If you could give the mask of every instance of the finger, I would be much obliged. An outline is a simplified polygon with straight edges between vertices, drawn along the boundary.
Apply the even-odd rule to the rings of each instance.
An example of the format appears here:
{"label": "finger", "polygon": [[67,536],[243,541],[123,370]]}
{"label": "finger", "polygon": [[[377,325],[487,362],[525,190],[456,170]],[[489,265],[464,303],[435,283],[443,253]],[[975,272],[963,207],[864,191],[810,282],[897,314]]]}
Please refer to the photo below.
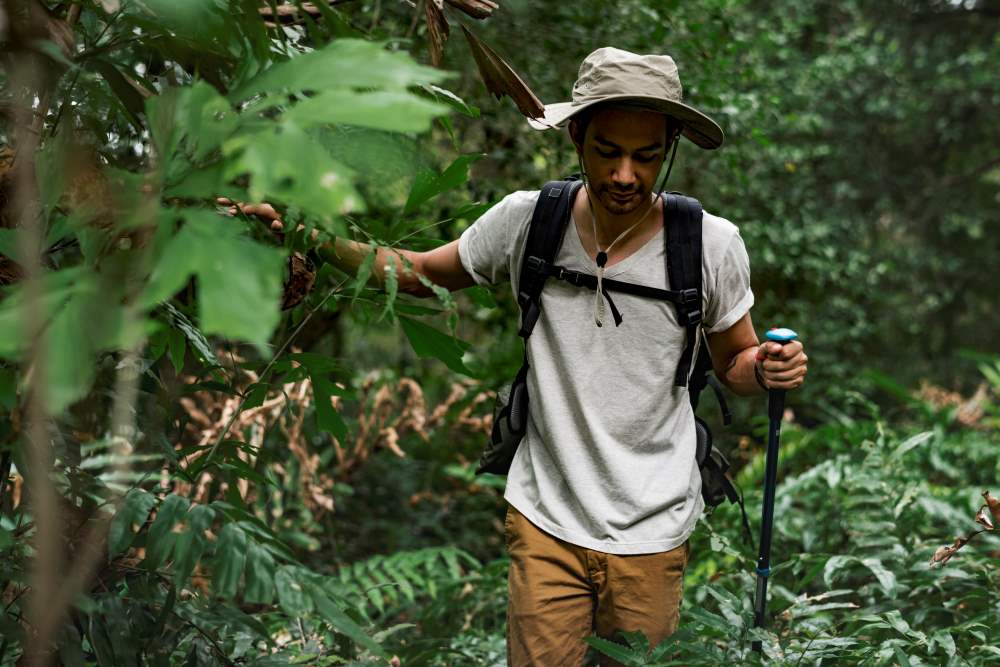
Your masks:
{"label": "finger", "polygon": [[276,220],[281,217],[271,204],[265,202],[255,206],[254,214],[260,217],[265,217]]}
{"label": "finger", "polygon": [[775,372],[786,371],[806,364],[809,358],[804,353],[800,353],[791,359],[765,359],[761,365],[764,370]]}
{"label": "finger", "polygon": [[770,389],[778,389],[787,391],[796,389],[800,387],[804,384],[804,376],[796,379],[788,381],[767,381],[768,387]]}
{"label": "finger", "polygon": [[783,359],[791,359],[801,353],[802,353],[803,347],[802,342],[795,340],[780,346],[778,352],[778,356]]}
{"label": "finger", "polygon": [[776,372],[768,371],[763,374],[765,379],[769,384],[788,382],[804,377],[808,371],[805,365],[791,370]]}
{"label": "finger", "polygon": [[270,225],[270,229],[274,231],[283,231],[283,223],[279,220],[273,220]]}
{"label": "finger", "polygon": [[215,202],[221,205],[229,205],[233,204],[232,200],[226,197],[217,197]]}

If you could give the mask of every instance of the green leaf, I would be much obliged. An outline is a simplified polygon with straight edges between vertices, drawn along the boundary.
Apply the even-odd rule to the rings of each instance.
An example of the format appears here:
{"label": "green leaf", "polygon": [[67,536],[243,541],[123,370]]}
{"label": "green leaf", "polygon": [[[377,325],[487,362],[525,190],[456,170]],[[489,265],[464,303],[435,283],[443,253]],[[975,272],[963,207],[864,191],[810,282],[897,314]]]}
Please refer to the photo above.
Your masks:
{"label": "green leaf", "polygon": [[274,595],[275,570],[276,566],[273,558],[268,550],[255,542],[251,542],[248,551],[245,575],[246,587],[243,598],[245,603],[271,605]]}
{"label": "green leaf", "polygon": [[595,636],[585,638],[585,642],[594,648],[602,654],[611,658],[628,667],[637,667],[643,664],[642,660],[643,656],[617,643]]}
{"label": "green leaf", "polygon": [[130,546],[136,535],[136,529],[144,524],[150,512],[156,503],[156,497],[142,489],[136,488],[127,493],[118,511],[110,523],[107,541],[109,559],[113,558],[124,551]]}
{"label": "green leaf", "polygon": [[274,582],[278,595],[279,604],[286,613],[292,616],[303,616],[313,611],[313,601],[304,589],[304,584],[299,581],[297,575],[297,568],[289,565],[283,565],[277,569]]}
{"label": "green leaf", "polygon": [[354,175],[347,167],[335,160],[316,138],[294,123],[286,121],[256,133],[239,135],[224,145],[223,150],[226,156],[232,158],[226,172],[227,180],[249,175],[249,194],[252,199],[292,203],[311,213],[328,226],[335,216],[362,211],[365,202],[352,185]]}
{"label": "green leaf", "polygon": [[330,598],[324,590],[317,585],[309,583],[307,586],[318,613],[337,630],[358,644],[366,648],[376,655],[382,657],[386,657],[385,653],[381,646],[376,642],[339,607]]}
{"label": "green leaf", "polygon": [[247,552],[247,537],[243,530],[235,523],[227,523],[219,534],[215,555],[215,568],[212,582],[213,592],[217,595],[226,599],[232,599],[236,593],[246,560]]}
{"label": "green leaf", "polygon": [[259,93],[273,93],[277,91],[322,91],[332,89],[371,89],[404,90],[413,85],[439,82],[450,76],[439,70],[417,64],[409,55],[401,51],[392,52],[373,42],[359,39],[336,39],[325,47],[301,55],[273,66],[246,84],[230,94],[230,101],[237,102]]}
{"label": "green leaf", "polygon": [[398,286],[397,271],[395,262],[391,262],[385,265],[384,277],[385,281],[386,299],[385,307],[379,319],[381,321],[388,315],[394,313],[393,306],[398,294]]}
{"label": "green leaf", "polygon": [[15,369],[11,368],[0,368],[0,406],[8,410],[12,410],[16,407],[18,402],[17,391],[17,373]]}
{"label": "green leaf", "polygon": [[190,503],[186,497],[170,494],[163,501],[158,508],[156,517],[149,529],[146,544],[146,557],[143,564],[150,569],[156,569],[171,555],[177,535],[174,531],[174,526],[182,520],[189,507]]}
{"label": "green leaf", "polygon": [[894,573],[884,566],[881,560],[876,558],[864,558],[859,561],[868,568],[877,578],[886,595],[895,599],[897,586],[896,581],[896,577]]}
{"label": "green leaf", "polygon": [[122,73],[114,63],[102,58],[93,58],[88,61],[90,66],[96,69],[106,81],[126,112],[129,118],[140,130],[144,129],[138,114],[144,113],[145,99],[151,96],[152,92],[141,87],[132,77]]}
{"label": "green leaf", "polygon": [[198,278],[199,318],[203,331],[241,339],[264,346],[279,321],[284,259],[280,251],[254,242],[241,235],[239,224],[208,211],[191,209],[183,211],[186,224],[170,242],[157,262],[141,301],[147,307],[167,299],[180,289],[193,274]]}
{"label": "green leaf", "polygon": [[400,323],[411,345],[418,356],[422,358],[433,357],[443,361],[451,370],[470,376],[475,375],[463,364],[462,357],[470,344],[445,334],[417,320],[403,316],[399,316]]}
{"label": "green leaf", "polygon": [[161,303],[161,309],[166,312],[171,324],[179,330],[199,355],[203,361],[214,367],[221,365],[204,334],[178,309],[168,302]]}
{"label": "green leaf", "polygon": [[348,428],[342,417],[332,404],[331,397],[339,392],[334,382],[319,374],[315,374],[311,376],[315,397],[317,428],[332,433],[342,444],[348,434]]}
{"label": "green leaf", "polygon": [[318,124],[346,124],[387,131],[406,132],[423,132],[429,129],[434,117],[447,113],[448,108],[404,91],[390,91],[356,92],[348,90],[328,90],[300,102],[284,114],[283,118],[305,127]]}
{"label": "green leaf", "polygon": [[[215,40],[223,37],[227,28],[225,17],[214,2],[199,0],[143,0],[139,6],[154,16],[156,24],[171,35],[181,36],[186,41],[195,41],[208,45]],[[127,8],[132,9],[136,3],[128,3]]]}
{"label": "green leaf", "polygon": [[443,172],[439,175],[429,171],[424,171],[418,174],[414,181],[407,201],[404,207],[404,215],[414,212],[420,205],[438,194],[457,187],[466,183],[469,177],[469,166],[475,161],[482,158],[485,154],[467,154],[459,157]]}
{"label": "green leaf", "polygon": [[247,389],[246,398],[242,405],[242,410],[246,410],[258,407],[263,404],[269,388],[269,384],[265,382],[259,382],[251,384]]}
{"label": "green leaf", "polygon": [[353,293],[353,298],[356,298],[367,284],[373,271],[376,254],[374,247],[372,251],[367,254],[362,262],[359,266],[355,278]]}
{"label": "green leaf", "polygon": [[176,373],[180,373],[183,368],[186,349],[186,336],[184,332],[177,328],[173,328],[167,331],[167,342],[169,358]]}
{"label": "green leaf", "polygon": [[492,292],[482,286],[474,286],[463,291],[470,299],[473,303],[481,307],[491,309],[496,308],[498,304],[495,297]]}
{"label": "green leaf", "polygon": [[175,587],[182,588],[186,583],[205,550],[207,543],[206,531],[211,527],[215,512],[210,507],[203,505],[194,505],[185,517],[186,529],[177,537],[174,549],[173,579]]}

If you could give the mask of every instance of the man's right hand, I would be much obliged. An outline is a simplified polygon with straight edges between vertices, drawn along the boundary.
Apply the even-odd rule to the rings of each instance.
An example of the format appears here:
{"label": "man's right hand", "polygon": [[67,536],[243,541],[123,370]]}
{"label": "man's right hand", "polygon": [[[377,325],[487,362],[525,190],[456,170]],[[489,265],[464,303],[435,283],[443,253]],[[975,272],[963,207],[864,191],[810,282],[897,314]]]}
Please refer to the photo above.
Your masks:
{"label": "man's right hand", "polygon": [[[385,281],[385,268],[388,261],[394,261],[399,289],[403,292],[422,297],[433,296],[433,291],[423,284],[416,274],[421,274],[434,283],[453,291],[474,285],[474,281],[461,264],[458,251],[458,239],[427,252],[419,252],[400,249],[383,250],[377,253],[373,269],[374,280],[381,286]],[[320,245],[317,249],[321,257],[346,273],[356,275],[358,268],[372,251],[371,245],[340,238],[335,238]],[[270,203],[247,204],[219,196],[216,203],[228,207],[228,213],[235,216],[238,212],[255,217],[276,233],[284,233],[284,222],[280,213]],[[318,241],[319,231],[314,229],[311,234],[311,241]],[[305,229],[300,224],[296,230]]]}

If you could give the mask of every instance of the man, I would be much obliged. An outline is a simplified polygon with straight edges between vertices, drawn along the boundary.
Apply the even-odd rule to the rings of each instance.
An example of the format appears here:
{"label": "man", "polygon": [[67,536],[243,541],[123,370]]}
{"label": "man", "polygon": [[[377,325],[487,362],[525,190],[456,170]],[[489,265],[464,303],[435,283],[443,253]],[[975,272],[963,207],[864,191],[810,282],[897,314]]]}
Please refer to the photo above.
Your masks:
{"label": "man", "polygon": [[[544,311],[528,342],[528,391],[532,398],[527,432],[518,449],[507,480],[506,540],[510,555],[508,630],[508,664],[549,667],[581,664],[587,649],[582,640],[594,632],[609,638],[619,631],[641,630],[656,644],[676,629],[690,534],[703,510],[695,451],[695,427],[686,387],[674,386],[674,372],[686,339],[672,304],[624,294],[613,297],[624,318],[619,326],[604,325],[603,298],[597,293],[550,279],[543,291]],[[661,288],[666,286],[663,201],[655,187],[656,176],[682,135],[706,150],[720,147],[724,134],[711,119],[681,102],[681,84],[672,58],[601,48],[584,60],[569,103],[547,105],[545,118],[531,122],[538,129],[568,126],[587,184],[579,189],[556,263],[569,269]],[[717,377],[738,395],[749,395],[769,388],[794,389],[802,384],[808,362],[801,343],[759,345],[752,323],[748,257],[736,226],[707,212],[703,217],[703,324]],[[517,279],[537,192],[516,192],[503,199],[453,242],[428,252],[378,253],[375,276],[382,277],[388,260],[396,263],[400,291],[429,296],[417,273],[450,290]],[[346,271],[355,271],[371,248],[340,239],[324,247],[324,255]]]}

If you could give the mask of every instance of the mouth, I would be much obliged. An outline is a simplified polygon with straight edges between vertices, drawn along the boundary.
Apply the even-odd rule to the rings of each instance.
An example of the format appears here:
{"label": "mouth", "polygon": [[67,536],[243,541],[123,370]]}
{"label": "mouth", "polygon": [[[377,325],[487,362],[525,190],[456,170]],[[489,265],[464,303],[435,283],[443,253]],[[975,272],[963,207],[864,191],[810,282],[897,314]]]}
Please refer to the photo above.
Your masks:
{"label": "mouth", "polygon": [[629,193],[621,194],[609,192],[609,196],[618,203],[626,203],[632,200],[636,195],[636,193]]}

